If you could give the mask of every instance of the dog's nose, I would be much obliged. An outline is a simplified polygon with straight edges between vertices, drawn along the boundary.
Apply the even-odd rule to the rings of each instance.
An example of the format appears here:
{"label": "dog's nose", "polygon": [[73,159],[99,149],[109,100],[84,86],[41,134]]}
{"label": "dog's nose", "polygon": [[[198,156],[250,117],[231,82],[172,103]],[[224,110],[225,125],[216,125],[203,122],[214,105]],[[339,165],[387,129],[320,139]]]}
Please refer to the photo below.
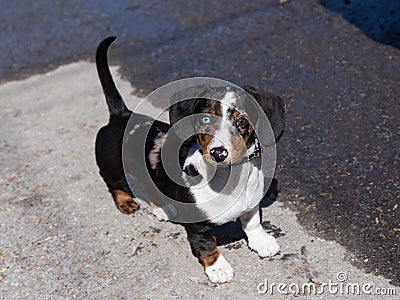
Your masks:
{"label": "dog's nose", "polygon": [[210,150],[210,154],[214,159],[217,163],[224,161],[228,155],[228,153],[227,149],[221,146],[222,147],[217,147],[213,148]]}

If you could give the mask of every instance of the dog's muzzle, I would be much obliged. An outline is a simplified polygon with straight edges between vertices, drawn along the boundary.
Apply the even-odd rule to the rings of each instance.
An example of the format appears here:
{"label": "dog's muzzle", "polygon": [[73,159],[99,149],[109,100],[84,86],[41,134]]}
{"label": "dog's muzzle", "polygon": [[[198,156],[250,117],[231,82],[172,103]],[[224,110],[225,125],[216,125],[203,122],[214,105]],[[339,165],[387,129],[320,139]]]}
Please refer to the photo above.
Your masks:
{"label": "dog's muzzle", "polygon": [[211,157],[218,163],[222,162],[227,158],[228,154],[228,153],[227,149],[221,146],[220,147],[216,147],[211,149],[210,152]]}

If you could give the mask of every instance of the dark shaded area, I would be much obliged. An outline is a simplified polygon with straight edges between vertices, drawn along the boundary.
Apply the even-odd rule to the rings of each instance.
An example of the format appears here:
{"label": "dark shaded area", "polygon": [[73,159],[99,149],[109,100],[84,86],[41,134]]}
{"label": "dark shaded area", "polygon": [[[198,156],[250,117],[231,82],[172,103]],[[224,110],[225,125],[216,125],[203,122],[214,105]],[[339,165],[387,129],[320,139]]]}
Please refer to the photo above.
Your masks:
{"label": "dark shaded area", "polygon": [[400,48],[400,1],[396,0],[320,0],[321,4],[331,10],[341,14],[348,20],[362,30],[366,35],[379,42]]}
{"label": "dark shaded area", "polygon": [[[119,65],[121,74],[144,94],[172,80],[193,76],[219,77],[241,85],[248,84],[271,90],[285,99],[288,103],[286,132],[278,145],[278,173],[281,193],[278,199],[299,212],[299,222],[321,237],[336,240],[352,252],[356,265],[376,274],[381,274],[391,279],[393,284],[400,285],[400,206],[400,165],[400,101],[400,54],[398,49],[374,42],[339,15],[312,1],[289,1],[283,6],[276,0],[243,2],[239,1],[204,1],[189,4],[185,1],[155,2],[123,1],[57,1],[40,0],[30,5],[22,1],[0,5],[1,30],[0,59],[0,81],[24,77],[37,71],[43,72],[62,64],[82,59],[92,59],[98,42],[108,35],[118,35],[117,43],[110,51],[110,61]],[[364,12],[354,5],[353,15],[360,18]],[[338,12],[333,5],[334,1],[324,1],[325,6]],[[396,46],[391,37],[388,44]],[[390,24],[389,20],[383,20],[382,24]],[[167,99],[159,99],[156,106]]]}
{"label": "dark shaded area", "polygon": [[[216,237],[218,245],[225,245],[231,243],[236,242],[242,239],[247,239],[242,227],[240,220],[235,221],[237,222],[230,222],[226,224],[217,227],[213,229],[213,233]],[[267,207],[271,205],[277,198],[279,192],[278,189],[278,181],[275,179],[273,179],[270,186],[268,191],[260,203],[260,216],[263,228],[270,234],[277,238],[285,235],[281,228],[277,227],[269,222],[262,214],[261,207]]]}

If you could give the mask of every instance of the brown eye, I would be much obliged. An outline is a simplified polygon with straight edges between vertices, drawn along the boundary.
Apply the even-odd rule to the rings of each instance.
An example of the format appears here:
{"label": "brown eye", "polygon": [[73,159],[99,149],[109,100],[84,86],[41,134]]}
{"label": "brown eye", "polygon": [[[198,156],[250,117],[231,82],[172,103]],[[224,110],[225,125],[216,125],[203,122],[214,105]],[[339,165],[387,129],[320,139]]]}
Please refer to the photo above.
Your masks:
{"label": "brown eye", "polygon": [[237,126],[242,127],[246,127],[248,124],[248,122],[246,118],[242,117],[240,117],[236,122]]}

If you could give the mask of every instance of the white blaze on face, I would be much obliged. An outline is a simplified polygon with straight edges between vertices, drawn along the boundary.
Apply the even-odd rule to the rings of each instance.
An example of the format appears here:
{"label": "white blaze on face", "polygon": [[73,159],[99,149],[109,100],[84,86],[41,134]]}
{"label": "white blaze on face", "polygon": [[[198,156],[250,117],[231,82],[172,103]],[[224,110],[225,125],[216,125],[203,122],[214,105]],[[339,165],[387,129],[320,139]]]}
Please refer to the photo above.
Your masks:
{"label": "white blaze on face", "polygon": [[220,125],[218,129],[215,133],[215,135],[211,143],[210,149],[223,146],[228,152],[229,155],[232,149],[231,136],[231,127],[232,125],[229,119],[229,110],[231,110],[236,102],[236,95],[234,91],[230,91],[228,90],[223,98],[220,102],[222,114]]}

